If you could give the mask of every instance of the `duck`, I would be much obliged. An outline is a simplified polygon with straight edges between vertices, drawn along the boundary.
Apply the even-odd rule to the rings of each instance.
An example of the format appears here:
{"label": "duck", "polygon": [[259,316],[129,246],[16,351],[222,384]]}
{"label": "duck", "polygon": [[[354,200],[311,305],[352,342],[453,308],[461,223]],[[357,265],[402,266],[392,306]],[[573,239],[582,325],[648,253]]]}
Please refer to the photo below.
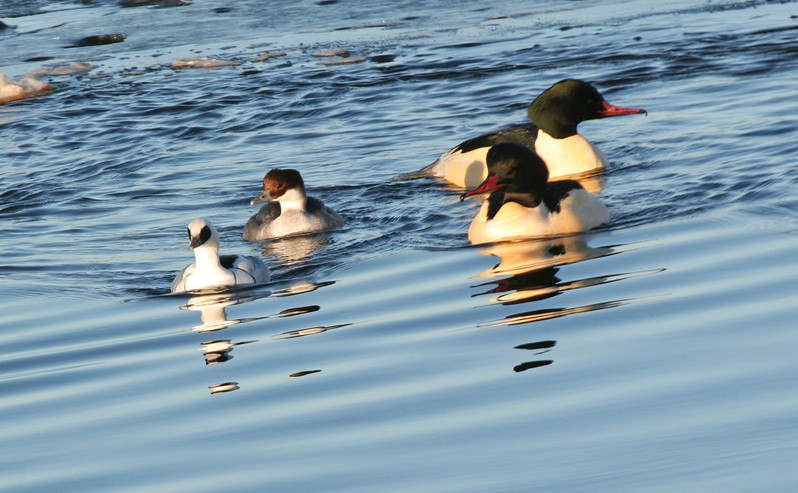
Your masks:
{"label": "duck", "polygon": [[478,136],[465,141],[443,154],[434,162],[420,171],[399,175],[398,179],[409,179],[430,176],[440,177],[460,188],[473,188],[487,178],[486,155],[491,146],[501,143],[514,143],[524,145],[532,149],[542,158],[549,170],[549,174],[552,179],[561,177],[595,172],[607,166],[609,161],[604,153],[577,132],[577,127],[582,121],[618,116],[647,113],[645,109],[620,107],[608,103],[597,89],[591,83],[577,79],[565,79],[557,82],[537,96],[529,106],[527,112],[531,123],[519,124]]}
{"label": "duck", "polygon": [[316,198],[307,196],[303,180],[298,170],[276,168],[269,171],[263,179],[263,192],[249,203],[252,205],[267,202],[260,210],[247,221],[242,235],[246,241],[254,241],[313,233],[341,227],[343,222],[338,213]]}
{"label": "duck", "polygon": [[490,193],[469,227],[468,238],[471,243],[478,244],[502,241],[509,239],[571,234],[585,231],[609,222],[610,216],[606,206],[574,180],[560,180],[548,181],[549,171],[542,159],[528,147],[512,143],[501,143],[491,147],[486,154],[488,176],[485,181],[475,188],[462,194],[461,199],[484,193]]}
{"label": "duck", "polygon": [[171,293],[179,292],[268,282],[270,278],[270,272],[268,266],[259,258],[251,256],[237,255],[219,255],[220,238],[216,227],[208,220],[204,218],[196,218],[188,224],[189,247],[194,252],[195,262],[189,265],[177,274],[171,286]]}

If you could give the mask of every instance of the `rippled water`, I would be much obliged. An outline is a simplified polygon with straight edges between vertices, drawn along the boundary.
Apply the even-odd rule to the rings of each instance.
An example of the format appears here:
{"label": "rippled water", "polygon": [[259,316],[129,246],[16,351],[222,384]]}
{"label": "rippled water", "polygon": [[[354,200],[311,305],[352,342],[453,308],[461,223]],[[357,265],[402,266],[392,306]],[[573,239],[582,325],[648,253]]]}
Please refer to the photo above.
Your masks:
{"label": "rippled water", "polygon": [[[53,93],[0,106],[1,323],[0,396],[2,488],[9,491],[207,491],[214,490],[333,491],[619,491],[788,491],[798,483],[795,374],[798,238],[796,97],[798,6],[790,2],[494,2],[489,6],[440,2],[194,2],[185,6],[121,8],[116,1],[50,3],[18,0],[0,6],[0,72],[15,78],[42,68]],[[565,76],[591,80],[614,104],[647,108],[650,114],[584,123],[580,128],[614,163],[601,177],[601,197],[611,209],[612,224],[582,236],[471,247],[465,235],[477,202],[458,202],[459,191],[433,180],[394,181],[394,175],[421,168],[466,137],[525,120],[526,105],[543,89]],[[311,193],[340,212],[346,226],[326,234],[267,243],[245,243],[240,235],[265,171],[278,166],[299,168]],[[173,275],[191,260],[184,226],[199,215],[219,224],[223,251],[260,254],[272,264],[273,281],[265,286],[204,297],[167,294]],[[86,35],[126,33],[124,43],[65,49]],[[214,68],[176,69],[172,63],[194,55],[235,63]],[[350,52],[348,57],[317,57],[331,48]]]}

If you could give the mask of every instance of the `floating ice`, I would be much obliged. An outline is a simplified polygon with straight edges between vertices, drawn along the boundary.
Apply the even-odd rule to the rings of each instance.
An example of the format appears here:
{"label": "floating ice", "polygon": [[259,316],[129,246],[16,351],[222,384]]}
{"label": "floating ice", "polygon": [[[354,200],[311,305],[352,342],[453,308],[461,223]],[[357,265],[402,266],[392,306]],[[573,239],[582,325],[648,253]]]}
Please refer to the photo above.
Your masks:
{"label": "floating ice", "polygon": [[173,67],[178,68],[206,68],[223,66],[238,65],[238,62],[220,60],[204,57],[190,57],[173,62]]}
{"label": "floating ice", "polygon": [[270,52],[254,58],[249,61],[254,62],[256,62],[265,61],[272,58],[286,56],[286,52]]}
{"label": "floating ice", "polygon": [[57,65],[50,67],[37,69],[29,73],[28,76],[38,77],[45,76],[64,76],[85,74],[92,70],[94,66],[88,63],[82,62],[78,62],[71,65]]}
{"label": "floating ice", "polygon": [[23,76],[17,80],[0,73],[0,103],[4,103],[36,96],[41,95],[52,90],[53,86],[43,81],[38,80],[30,74]]}

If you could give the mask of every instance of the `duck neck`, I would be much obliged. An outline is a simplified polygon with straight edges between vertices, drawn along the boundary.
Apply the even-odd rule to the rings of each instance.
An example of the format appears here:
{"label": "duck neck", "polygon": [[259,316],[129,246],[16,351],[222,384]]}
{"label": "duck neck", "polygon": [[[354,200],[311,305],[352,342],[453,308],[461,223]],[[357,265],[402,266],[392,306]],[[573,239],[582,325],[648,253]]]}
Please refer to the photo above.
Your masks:
{"label": "duck neck", "polygon": [[532,208],[538,207],[542,201],[542,194],[536,194],[533,192],[515,192],[495,191],[488,198],[488,202],[487,219],[490,220],[494,218],[504,204],[508,202],[515,202],[525,207]]}
{"label": "duck neck", "polygon": [[534,101],[528,110],[528,117],[540,130],[557,139],[562,139],[577,134],[577,126],[579,121],[574,122],[574,118],[572,118],[563,112],[558,110],[549,110],[544,106],[538,105]]}
{"label": "duck neck", "polygon": [[203,245],[194,249],[195,260],[196,264],[196,271],[210,272],[220,270],[224,270],[221,265],[218,253],[218,247]]}
{"label": "duck neck", "polygon": [[548,166],[550,178],[599,169],[607,165],[607,160],[604,154],[580,134],[575,134],[565,138],[557,139],[539,128],[535,143],[535,150]]}
{"label": "duck neck", "polygon": [[282,211],[293,211],[306,212],[306,207],[307,199],[304,189],[292,188],[285,193],[280,199],[279,201]]}
{"label": "duck neck", "polygon": [[520,204],[526,207],[532,208],[536,207],[541,204],[542,199],[542,195],[533,192],[513,193],[507,192],[509,193],[505,193],[504,201],[507,202],[512,201]]}

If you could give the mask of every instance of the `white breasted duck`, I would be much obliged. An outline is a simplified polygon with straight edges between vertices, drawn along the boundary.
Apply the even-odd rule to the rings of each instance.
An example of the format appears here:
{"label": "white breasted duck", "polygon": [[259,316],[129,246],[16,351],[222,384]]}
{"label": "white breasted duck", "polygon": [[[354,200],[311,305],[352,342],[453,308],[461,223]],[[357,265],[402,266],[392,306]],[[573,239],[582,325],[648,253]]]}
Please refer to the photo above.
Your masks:
{"label": "white breasted duck", "polygon": [[533,149],[542,158],[549,170],[550,177],[554,178],[599,170],[608,164],[606,156],[577,132],[577,125],[583,121],[625,115],[647,113],[642,109],[622,108],[609,104],[592,85],[582,80],[566,79],[556,83],[544,91],[529,105],[527,113],[532,123],[516,125],[467,140],[444,154],[439,159],[419,172],[401,175],[397,178],[415,178],[423,176],[439,176],[460,187],[472,188],[487,178],[486,155],[491,146],[500,143],[512,143],[521,144]]}
{"label": "white breasted duck", "polygon": [[463,194],[460,199],[483,193],[491,193],[470,225],[468,238],[474,244],[500,241],[513,238],[547,236],[581,232],[608,222],[609,214],[607,207],[574,180],[548,181],[548,171],[542,159],[524,145],[503,143],[492,146],[487,153],[488,177],[481,185]]}
{"label": "white breasted duck", "polygon": [[338,214],[332,209],[324,205],[321,200],[306,195],[303,179],[298,171],[293,169],[273,169],[264,176],[262,193],[251,201],[251,205],[267,202],[260,210],[247,221],[243,234],[244,240],[253,241],[312,233],[343,226],[343,222]]}
{"label": "white breasted duck", "polygon": [[219,256],[219,234],[211,222],[203,218],[196,218],[188,224],[188,234],[190,241],[190,247],[193,251],[195,256],[195,262],[184,268],[175,278],[171,287],[171,292],[179,292],[216,287],[221,287],[266,282],[270,281],[270,273],[268,268],[261,259],[251,256],[231,255]]}

